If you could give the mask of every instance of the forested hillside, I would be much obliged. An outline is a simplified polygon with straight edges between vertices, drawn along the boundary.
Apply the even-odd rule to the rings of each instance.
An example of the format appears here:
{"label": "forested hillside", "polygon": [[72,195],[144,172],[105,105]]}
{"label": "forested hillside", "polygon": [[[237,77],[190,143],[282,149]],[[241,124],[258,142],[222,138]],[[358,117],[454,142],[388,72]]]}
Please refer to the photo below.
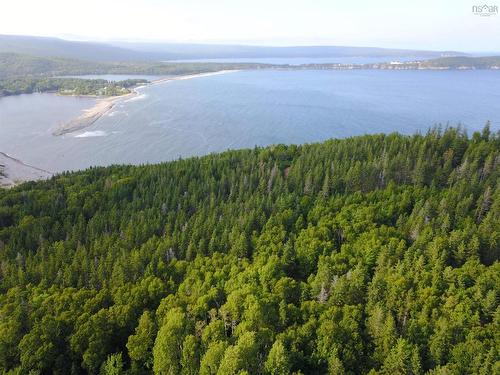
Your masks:
{"label": "forested hillside", "polygon": [[28,76],[34,76],[48,74],[52,75],[75,74],[84,74],[88,72],[98,71],[102,64],[85,61],[59,58],[44,58],[27,55],[11,53],[6,53],[0,52],[0,79],[21,78]]}
{"label": "forested hillside", "polygon": [[102,61],[98,62],[94,61],[69,59],[63,58],[51,58],[37,57],[28,55],[0,52],[0,79],[7,79],[44,78],[56,76],[73,75],[98,74],[130,74],[161,75],[159,76],[203,73],[224,70],[259,69],[273,66],[273,65],[254,63],[211,63],[195,62],[191,63],[135,62],[122,62]]}
{"label": "forested hillside", "polygon": [[0,372],[12,374],[291,374],[500,374],[500,136],[487,128],[468,137],[461,129],[431,130],[425,136],[373,135],[302,146],[277,146],[237,151],[149,166],[114,166],[61,175],[45,182],[29,183],[0,193]]}
{"label": "forested hillside", "polygon": [[63,57],[73,59],[78,59],[98,61],[141,61],[154,59],[158,60],[160,56],[149,53],[141,53],[103,43],[84,41],[75,41],[49,37],[42,37],[22,35],[0,35],[0,52],[18,53],[42,57]]}

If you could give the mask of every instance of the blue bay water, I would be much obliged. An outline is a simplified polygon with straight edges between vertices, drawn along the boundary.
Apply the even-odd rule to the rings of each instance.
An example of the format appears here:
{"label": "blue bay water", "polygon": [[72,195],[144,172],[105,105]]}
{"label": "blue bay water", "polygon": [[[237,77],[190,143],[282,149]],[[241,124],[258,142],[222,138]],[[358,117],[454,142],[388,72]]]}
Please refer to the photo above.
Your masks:
{"label": "blue bay water", "polygon": [[139,95],[118,104],[110,112],[86,129],[59,137],[53,136],[51,130],[60,122],[77,116],[82,109],[92,106],[95,100],[90,99],[59,97],[48,93],[0,99],[0,150],[36,166],[53,171],[79,169],[94,165],[106,165],[120,163],[151,163],[233,149],[280,143],[306,143],[365,134],[397,132],[411,134],[417,131],[425,131],[437,123],[454,125],[461,124],[470,132],[481,129],[487,120],[492,121],[492,131],[500,130],[500,72],[483,70],[471,71],[393,71],[360,70],[356,71],[244,71],[187,80],[172,81],[139,89]]}

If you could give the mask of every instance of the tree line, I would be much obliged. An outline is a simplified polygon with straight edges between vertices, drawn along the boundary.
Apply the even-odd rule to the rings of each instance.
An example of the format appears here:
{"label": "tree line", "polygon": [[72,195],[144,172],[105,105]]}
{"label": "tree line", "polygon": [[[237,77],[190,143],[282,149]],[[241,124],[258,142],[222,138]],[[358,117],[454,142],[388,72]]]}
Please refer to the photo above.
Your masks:
{"label": "tree line", "polygon": [[57,78],[41,77],[26,77],[4,80],[0,80],[0,97],[5,96],[46,92],[55,92],[64,95],[82,95],[105,96],[115,96],[130,93],[130,89],[135,86],[148,83],[146,79],[129,79],[118,81],[110,81],[102,79]]}

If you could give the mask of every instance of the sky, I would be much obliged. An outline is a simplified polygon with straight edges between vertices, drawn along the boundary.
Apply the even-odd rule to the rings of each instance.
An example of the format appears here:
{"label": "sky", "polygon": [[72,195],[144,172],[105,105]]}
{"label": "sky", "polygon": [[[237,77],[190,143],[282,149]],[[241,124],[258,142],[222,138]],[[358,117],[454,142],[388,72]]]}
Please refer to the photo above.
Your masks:
{"label": "sky", "polygon": [[[472,6],[485,3],[466,0],[370,0],[142,0],[0,0],[0,34],[9,34],[63,37],[67,39],[108,41],[113,40],[249,44],[258,45],[344,45],[418,49],[473,51],[500,51],[500,14],[484,17],[472,13]],[[486,4],[500,6],[500,0],[488,0]]]}

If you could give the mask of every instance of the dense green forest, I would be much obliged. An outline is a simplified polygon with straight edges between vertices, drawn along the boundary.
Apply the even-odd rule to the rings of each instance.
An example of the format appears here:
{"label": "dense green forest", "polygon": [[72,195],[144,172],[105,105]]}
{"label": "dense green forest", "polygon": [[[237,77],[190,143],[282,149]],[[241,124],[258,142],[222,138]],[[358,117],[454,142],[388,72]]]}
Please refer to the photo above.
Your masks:
{"label": "dense green forest", "polygon": [[32,76],[47,74],[57,75],[84,74],[88,71],[97,71],[100,65],[99,63],[76,60],[60,58],[46,58],[20,54],[0,52],[0,79],[5,79],[17,77]]}
{"label": "dense green forest", "polygon": [[469,136],[460,128],[433,129],[424,135],[372,135],[301,146],[276,146],[237,151],[149,166],[115,166],[59,175],[48,181],[26,184],[0,193],[0,370],[9,374],[363,374],[500,374],[500,136],[486,128]]}
{"label": "dense green forest", "polygon": [[22,78],[4,80],[0,80],[0,97],[5,96],[39,92],[56,92],[62,95],[84,95],[113,96],[130,93],[130,89],[138,85],[145,84],[149,81],[142,79],[128,79],[115,82],[102,79],[85,79],[69,78],[28,77]]}

